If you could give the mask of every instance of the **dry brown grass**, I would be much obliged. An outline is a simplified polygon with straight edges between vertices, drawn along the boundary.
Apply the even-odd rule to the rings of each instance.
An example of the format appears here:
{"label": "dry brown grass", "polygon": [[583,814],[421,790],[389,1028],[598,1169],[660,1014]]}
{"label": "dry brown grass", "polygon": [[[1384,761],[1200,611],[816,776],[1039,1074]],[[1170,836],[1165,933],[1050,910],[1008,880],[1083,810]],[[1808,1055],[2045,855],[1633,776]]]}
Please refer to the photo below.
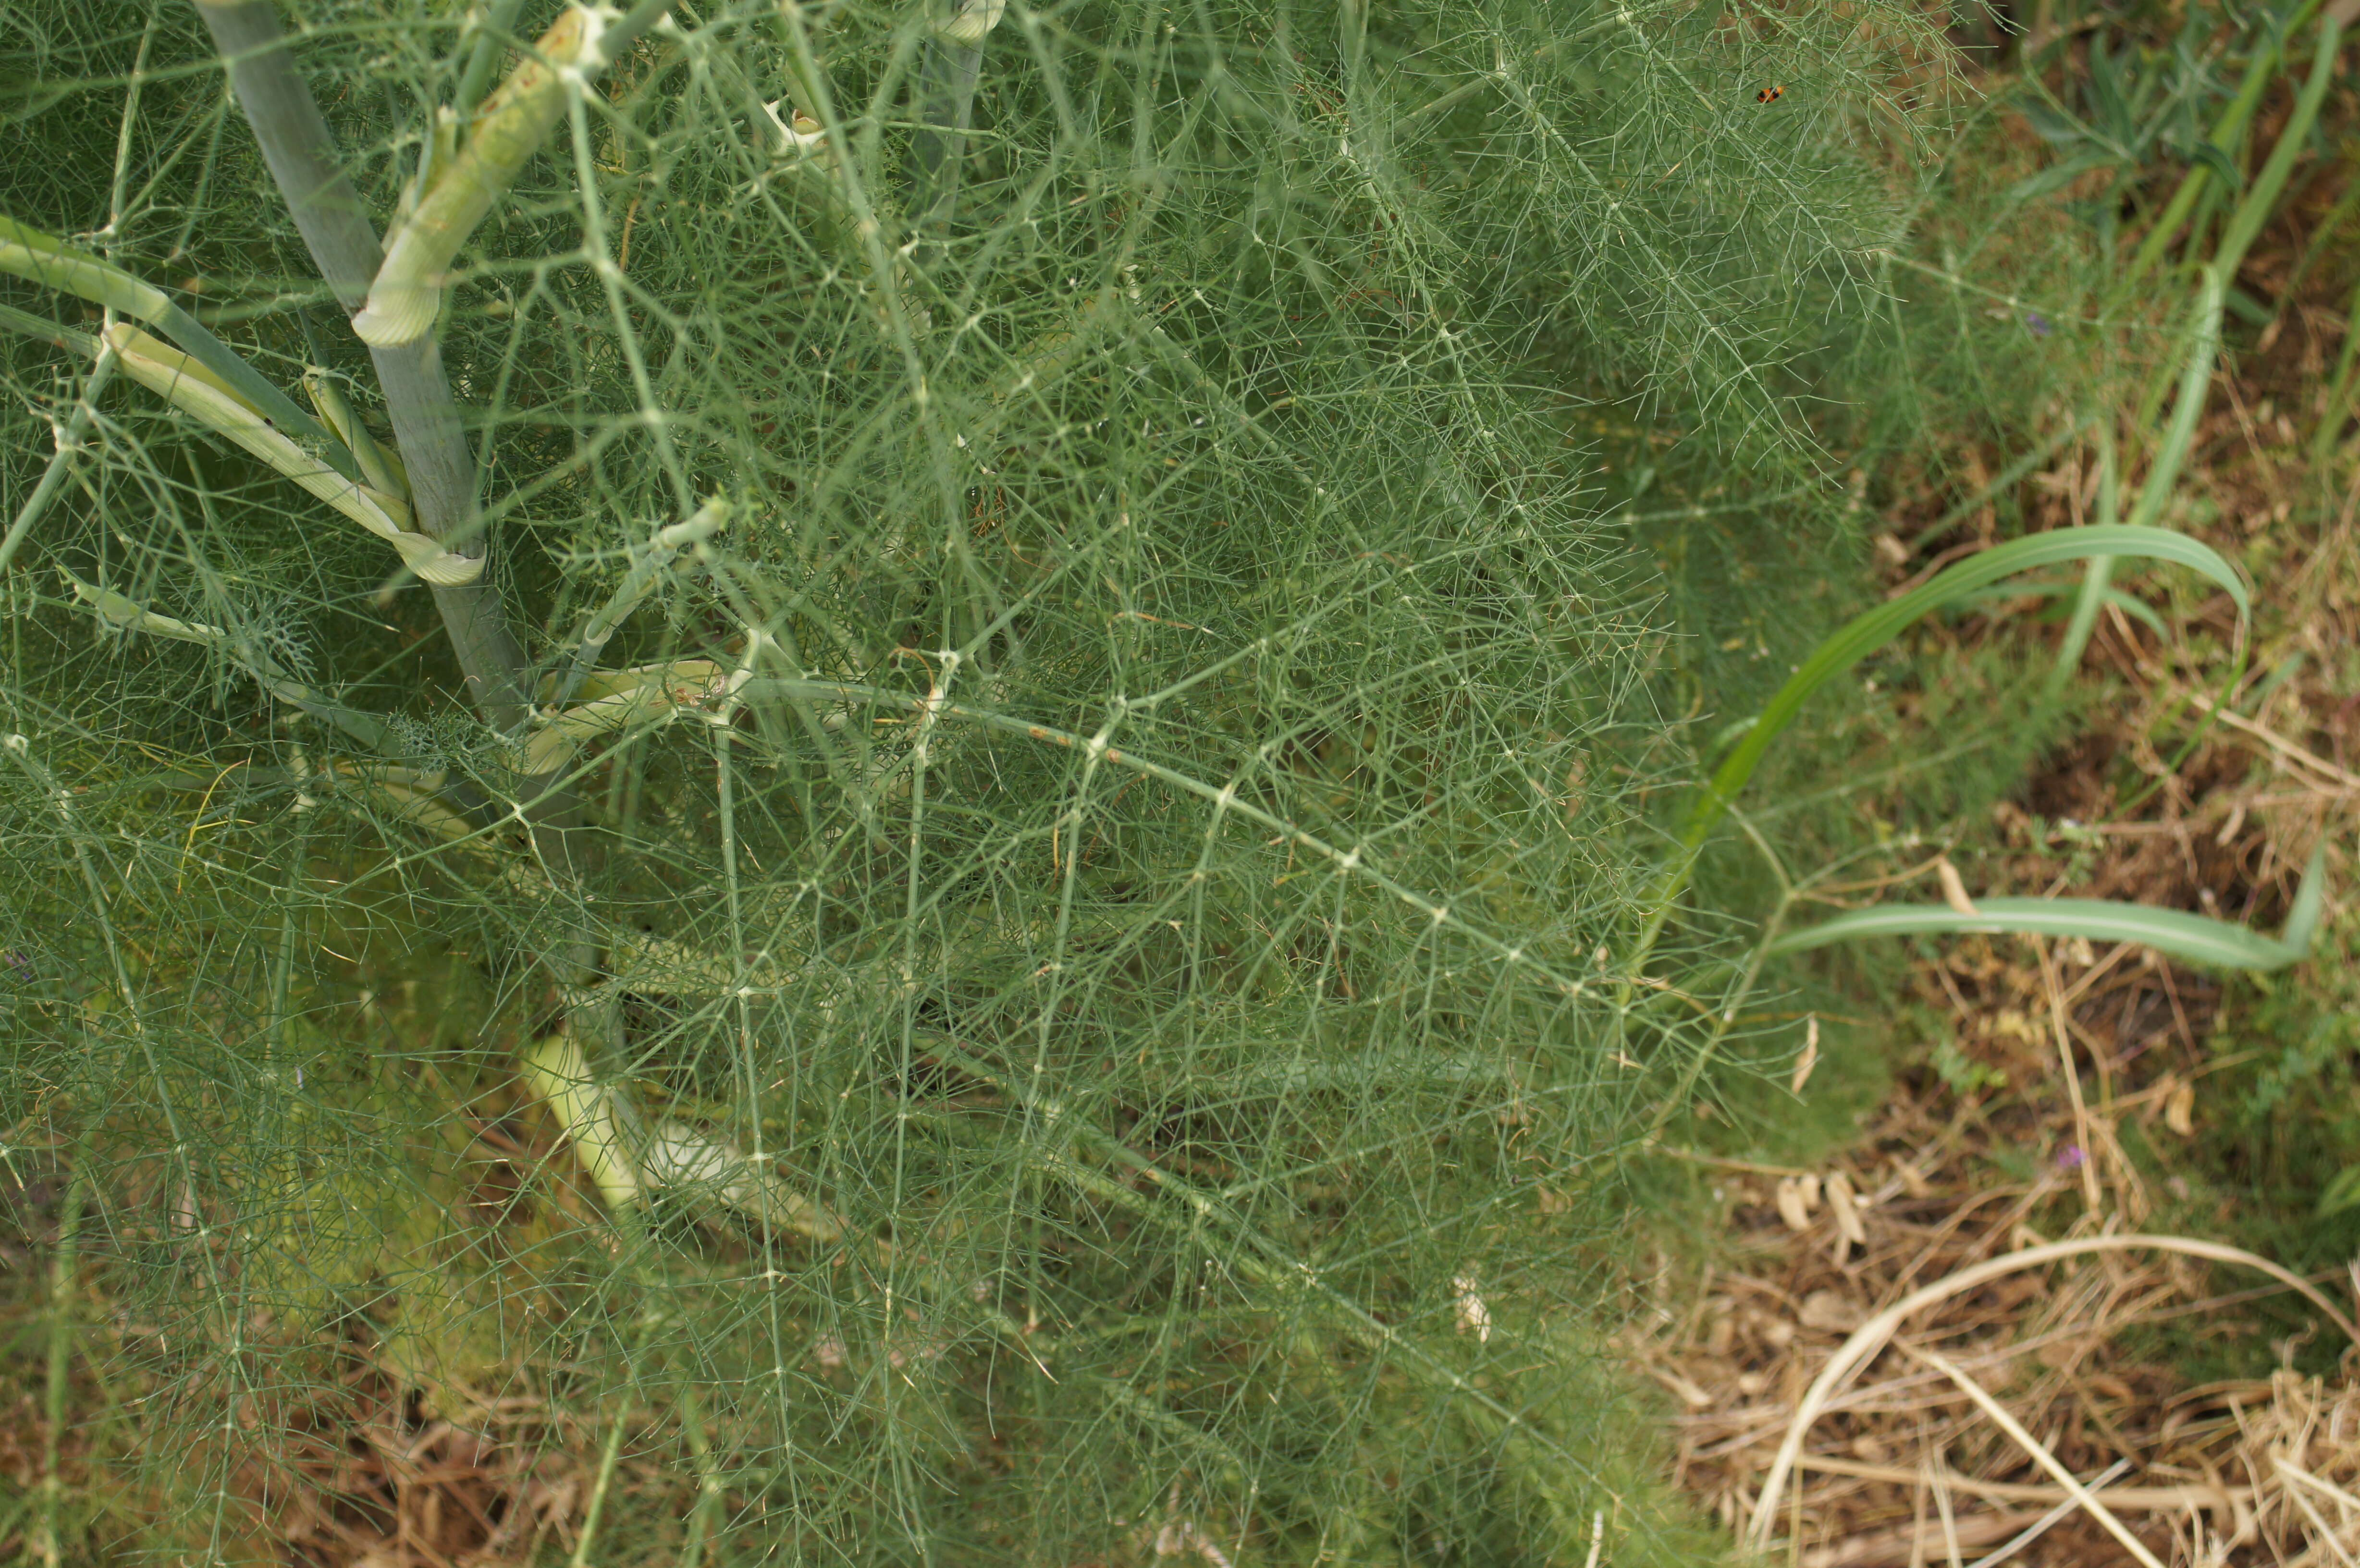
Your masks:
{"label": "dry brown grass", "polygon": [[[2158,1561],[2180,1565],[2343,1561],[2337,1549],[2359,1552],[2360,1353],[2348,1353],[2335,1385],[2290,1374],[2197,1388],[2120,1348],[2123,1331],[2175,1319],[2222,1319],[2284,1281],[2240,1282],[2106,1233],[2119,1211],[2087,1211],[2070,1228],[2088,1252],[2023,1269],[2016,1252],[2068,1250],[2030,1231],[2026,1217],[2077,1190],[2078,1169],[2052,1169],[2028,1185],[1994,1185],[1961,1118],[1938,1121],[1922,1097],[1896,1099],[1860,1151],[1813,1173],[1722,1163],[1731,1245],[1682,1315],[1626,1341],[1633,1356],[1679,1398],[1677,1481],[1739,1529],[1760,1509],[1794,1560],[1825,1568],[1967,1562],[2038,1524],[2048,1528],[2013,1559],[2031,1565],[2132,1561],[1944,1369],[1945,1362],[1983,1387],[2035,1441],[2078,1477],[2104,1476],[2096,1496]],[[1806,1430],[1792,1486],[1765,1497],[1779,1450],[1821,1376],[1849,1345],[1863,1367],[1858,1378],[1836,1381]],[[1914,1295],[1939,1295],[1885,1335],[1851,1343],[1877,1312]],[[1986,1277],[1947,1293],[1929,1289],[1982,1266]]]}
{"label": "dry brown grass", "polygon": [[[1774,1560],[1824,1568],[2011,1563],[2360,1568],[2360,1351],[2347,1345],[2332,1376],[2298,1375],[2296,1340],[2277,1344],[2278,1372],[2232,1382],[2195,1383],[2155,1350],[2163,1323],[2184,1338],[2246,1332],[2252,1302],[2289,1283],[2126,1241],[2188,1190],[2174,1171],[2241,1063],[2209,1049],[2223,983],[2136,949],[1962,937],[1908,974],[1906,988],[1949,1029],[1983,1087],[1956,1090],[1926,1073],[1903,1081],[1855,1142],[1811,1171],[1707,1157],[1720,1225],[1714,1264],[1685,1289],[1659,1273],[1654,1319],[1627,1332],[1627,1353],[1678,1399],[1677,1481],[1739,1531],[1758,1519]],[[2166,639],[2114,611],[2103,617],[2084,668],[2121,692],[1998,811],[1960,887],[1939,856],[1852,886],[1839,899],[2064,893],[2171,907],[2274,930],[2312,844],[2328,844],[2331,910],[2347,898],[2360,780],[2360,700],[2344,690],[2344,651],[2360,644],[2360,464],[2347,448],[2332,487],[2303,461],[2344,316],[2324,267],[2216,384],[2182,486],[2200,501],[2201,533],[2256,577],[2253,660],[2231,702],[2213,709],[2234,617],[2225,598],[2163,607],[2180,623]],[[1878,551],[1894,589],[1997,540],[1988,508],[1935,533],[1958,496],[1928,493],[1893,508]],[[2020,493],[2029,529],[2089,522],[2098,475],[2094,449],[2070,445]],[[2248,259],[2242,286],[2268,300],[2342,181],[2326,179]],[[2040,641],[2030,599],[1940,635]],[[2320,1334],[2360,1300],[2360,1264],[2349,1276],[2306,1280]],[[1984,1270],[1882,1333],[1863,1325],[1930,1285]],[[2064,1241],[2092,1249],[2024,1269],[2006,1260]],[[2177,765],[2162,752],[2204,713],[2213,727]],[[1985,449],[1952,465],[1969,477],[2003,469],[2011,453]],[[2300,654],[2305,661],[2256,702],[2258,684]],[[1791,1432],[1797,1464],[1786,1481],[1777,1456]]]}
{"label": "dry brown grass", "polygon": [[284,1560],[301,1568],[446,1568],[530,1561],[544,1538],[563,1540],[582,1513],[586,1483],[583,1436],[561,1426],[541,1400],[524,1397],[490,1400],[461,1421],[438,1418],[424,1407],[420,1392],[377,1367],[355,1359],[336,1387],[311,1391],[300,1407],[272,1412],[268,1440],[255,1443],[238,1475],[239,1486],[275,1537]]}

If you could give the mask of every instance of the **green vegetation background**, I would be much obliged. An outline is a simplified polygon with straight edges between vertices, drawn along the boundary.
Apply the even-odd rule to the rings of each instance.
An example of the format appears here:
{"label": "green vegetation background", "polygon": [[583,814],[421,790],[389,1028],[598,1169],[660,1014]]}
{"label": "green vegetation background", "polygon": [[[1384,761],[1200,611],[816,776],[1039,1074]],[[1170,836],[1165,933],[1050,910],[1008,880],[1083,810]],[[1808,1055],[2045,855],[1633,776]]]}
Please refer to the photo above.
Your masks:
{"label": "green vegetation background", "polygon": [[[1869,597],[1884,518],[2009,536],[2023,520],[2007,467],[2083,419],[2115,422],[2132,471],[2183,345],[2191,280],[2267,139],[2204,151],[2216,115],[2308,12],[2104,11],[2030,17],[1688,6],[1100,5],[1017,11],[995,36],[959,219],[910,240],[921,332],[891,342],[843,214],[769,150],[757,111],[792,79],[773,7],[720,8],[617,72],[580,153],[561,131],[479,240],[442,332],[486,465],[505,589],[544,647],[620,577],[620,547],[717,490],[741,505],[720,568],[671,578],[616,662],[734,656],[760,616],[814,669],[924,697],[953,647],[992,712],[1117,743],[1377,860],[1422,912],[1193,799],[1043,747],[960,733],[921,765],[872,714],[773,710],[723,748],[686,725],[600,757],[589,790],[619,868],[581,905],[540,897],[355,787],[325,806],[308,789],[341,755],[206,649],[105,633],[53,569],[238,633],[402,725],[421,757],[490,773],[421,592],[386,593],[383,552],[144,393],[106,398],[99,454],[8,577],[7,725],[40,749],[5,785],[4,1103],[18,1202],[8,1287],[25,1459],[0,1506],[25,1552],[63,1561],[284,1560],[287,1510],[365,1414],[412,1432],[528,1408],[512,1438],[585,1486],[624,1454],[595,1548],[612,1561],[1147,1562],[1190,1529],[1250,1562],[1575,1563],[1609,1530],[1615,1563],[1700,1562],[1720,1549],[1656,1482],[1653,1415],[1606,1356],[1622,1266],[1695,1196],[1634,1152],[1709,1040],[1717,1146],[1806,1159],[1937,1045],[1907,1024],[1830,1031],[1808,1113],[1779,1088],[1815,1001],[1894,996],[1890,953],[1753,973],[1745,936],[1772,896],[1752,833],[1810,866],[1909,840],[1959,844],[2104,697],[2049,687],[2039,637],[1896,644],[1772,756],[1633,998],[1612,982],[1698,775],[1808,650]],[[104,4],[5,7],[6,214],[114,249],[290,386],[311,363],[368,390],[189,12]],[[600,1066],[664,1116],[762,1148],[841,1222],[788,1236],[683,1202],[612,1224],[514,1066],[561,1004],[529,954],[601,898],[600,929],[656,956],[616,995],[631,1055]],[[2314,1223],[2322,1191],[2360,1155],[2341,964],[2236,992],[2224,1051],[2254,1051],[2189,1203],[2236,1186],[2241,1237],[2300,1267],[2350,1252],[2360,1212]],[[421,1],[304,7],[303,60],[378,218],[390,213],[470,43],[464,13]],[[914,17],[848,5],[826,13],[831,83],[885,192],[904,182]],[[23,327],[7,340],[6,511],[31,491],[76,364]],[[2313,220],[2312,289],[2349,284],[2348,202],[2317,219],[2346,121],[2326,116],[2286,213]],[[2150,215],[2191,167],[2220,177],[2148,290],[2118,290]],[[600,197],[627,294],[583,264],[585,190]],[[757,999],[714,995],[712,965],[796,970]],[[10,279],[0,304],[75,326],[80,307]],[[2233,351],[2289,304],[2234,293]],[[535,1551],[581,1562],[579,1496]]]}

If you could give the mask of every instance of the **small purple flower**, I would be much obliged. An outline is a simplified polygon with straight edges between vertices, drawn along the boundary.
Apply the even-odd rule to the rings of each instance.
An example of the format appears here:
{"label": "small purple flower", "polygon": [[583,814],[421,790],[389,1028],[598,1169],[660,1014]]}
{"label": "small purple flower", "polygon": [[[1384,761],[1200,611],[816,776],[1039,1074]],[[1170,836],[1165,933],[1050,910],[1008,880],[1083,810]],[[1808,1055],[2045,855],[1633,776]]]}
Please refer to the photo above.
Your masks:
{"label": "small purple flower", "polygon": [[18,951],[10,948],[3,955],[9,965],[17,971],[23,977],[29,979],[33,977],[34,972],[32,966],[27,958]]}
{"label": "small purple flower", "polygon": [[2056,1161],[2061,1170],[2070,1171],[2079,1168],[2087,1158],[2084,1150],[2077,1144],[2068,1144],[2059,1151]]}
{"label": "small purple flower", "polygon": [[2044,338],[2049,334],[2052,329],[2049,321],[2038,310],[2027,312],[2023,321],[2027,329],[2034,337]]}

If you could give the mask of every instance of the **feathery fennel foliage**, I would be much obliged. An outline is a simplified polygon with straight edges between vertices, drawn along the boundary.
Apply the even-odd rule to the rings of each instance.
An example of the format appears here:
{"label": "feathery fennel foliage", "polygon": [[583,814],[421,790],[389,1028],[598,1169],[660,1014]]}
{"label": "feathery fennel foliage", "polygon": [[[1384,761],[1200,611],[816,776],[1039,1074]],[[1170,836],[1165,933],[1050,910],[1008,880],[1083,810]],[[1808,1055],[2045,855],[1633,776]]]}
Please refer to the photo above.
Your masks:
{"label": "feathery fennel foliage", "polygon": [[[1,280],[8,539],[0,1010],[12,1160],[75,1171],[79,1258],[118,1315],[59,1340],[138,1412],[142,1546],[247,1561],[319,1477],[338,1395],[364,1372],[415,1391],[414,1415],[486,1431],[528,1406],[574,1452],[605,1441],[675,1480],[606,1500],[592,1557],[879,1561],[1578,1561],[1604,1529],[1622,1563],[1694,1551],[1648,1504],[1617,1393],[1590,1366],[1614,1161],[1696,1051],[1735,973],[1661,951],[1656,987],[1621,982],[1663,854],[1642,796],[1672,778],[1647,539],[1607,525],[1578,404],[1602,397],[1785,493],[1819,472],[1788,361],[1820,343],[1897,223],[1852,121],[1918,27],[1902,8],[1733,13],[1672,4],[924,5],[705,4],[616,15],[394,0],[290,6],[291,54],[269,49],[269,8],[94,3],[6,6],[5,215],[158,288],[280,391],[311,387],[319,436],[173,378],[171,351],[25,263]],[[269,127],[268,69],[309,89],[332,143]],[[355,483],[438,554],[353,527]],[[351,181],[288,200],[288,146]],[[520,1552],[535,1527],[503,1514],[485,1539]],[[635,26],[610,62],[567,51]]]}

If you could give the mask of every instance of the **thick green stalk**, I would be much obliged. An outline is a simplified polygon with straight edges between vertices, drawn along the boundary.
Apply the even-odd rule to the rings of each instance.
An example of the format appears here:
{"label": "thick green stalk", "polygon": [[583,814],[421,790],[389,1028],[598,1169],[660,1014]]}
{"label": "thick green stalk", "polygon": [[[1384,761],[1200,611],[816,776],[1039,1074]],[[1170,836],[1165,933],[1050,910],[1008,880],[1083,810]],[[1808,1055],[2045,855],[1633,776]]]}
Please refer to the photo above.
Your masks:
{"label": "thick green stalk", "polygon": [[955,209],[963,167],[964,144],[971,127],[985,38],[1004,14],[1005,0],[963,0],[948,19],[936,23],[924,49],[916,93],[918,128],[911,143],[912,193],[909,209],[913,228],[936,231],[947,224]]}
{"label": "thick green stalk", "polygon": [[74,295],[157,329],[283,430],[319,444],[318,456],[350,481],[362,477],[336,434],[325,429],[160,290],[100,256],[0,215],[0,269],[16,273],[50,289]]}
{"label": "thick green stalk", "polygon": [[523,0],[492,0],[487,12],[476,25],[472,48],[453,98],[453,107],[463,119],[470,115],[482,98],[501,54],[512,37]]}
{"label": "thick green stalk", "polygon": [[938,38],[927,41],[919,79],[919,123],[911,143],[912,218],[914,226],[935,230],[946,223],[955,207],[960,181],[964,139],[972,124],[973,103],[978,82],[983,50],[979,45],[970,46]]}
{"label": "thick green stalk", "polygon": [[465,139],[447,166],[435,169],[430,185],[422,175],[413,206],[397,224],[368,292],[366,306],[353,320],[355,332],[374,347],[418,343],[432,336],[451,267],[459,251],[541,145],[567,104],[566,74],[601,65],[599,16],[578,5],[568,8],[470,122]]}
{"label": "thick green stalk", "polygon": [[[320,271],[349,312],[361,305],[383,257],[377,233],[337,159],[335,142],[293,61],[270,0],[197,1],[250,125]],[[370,346],[421,530],[460,554],[482,554],[475,461],[441,362],[437,339],[431,332],[409,343]],[[529,665],[491,572],[471,583],[432,589],[475,708],[492,728],[520,742],[531,714]],[[513,785],[543,868],[562,884],[577,882],[594,866],[574,791],[552,776],[519,778]],[[580,986],[595,974],[600,952],[596,942],[575,938],[542,953],[563,985]],[[630,36],[650,25],[661,8],[642,4],[617,32]]]}
{"label": "thick green stalk", "polygon": [[[232,85],[316,266],[348,313],[360,306],[383,259],[376,230],[335,155],[333,136],[294,65],[274,6],[267,0],[224,5],[198,0],[199,10],[228,67]],[[432,335],[410,343],[370,350],[408,477],[420,529],[460,556],[482,555],[475,463]],[[475,705],[495,729],[519,734],[529,715],[525,655],[508,625],[496,586],[483,578],[474,583],[432,590]]]}

